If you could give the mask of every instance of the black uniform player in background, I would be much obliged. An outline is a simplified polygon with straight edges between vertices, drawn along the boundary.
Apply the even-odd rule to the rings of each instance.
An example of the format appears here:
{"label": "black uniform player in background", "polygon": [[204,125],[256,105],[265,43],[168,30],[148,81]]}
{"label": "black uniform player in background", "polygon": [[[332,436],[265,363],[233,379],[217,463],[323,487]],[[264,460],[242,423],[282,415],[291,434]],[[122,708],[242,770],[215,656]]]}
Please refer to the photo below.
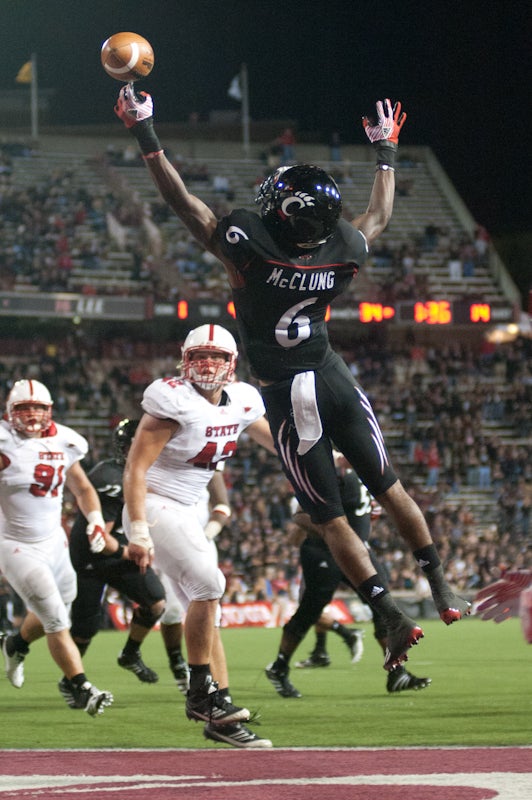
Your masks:
{"label": "black uniform player in background", "polygon": [[87,474],[99,495],[107,531],[118,541],[118,550],[111,556],[91,552],[85,531],[87,523],[82,514],[78,513],[70,534],[70,553],[72,562],[77,574],[78,592],[72,607],[72,620],[71,635],[83,655],[102,625],[102,600],[107,586],[112,587],[135,604],[127,641],[118,658],[118,665],[133,672],[141,682],[154,683],[158,680],[158,675],[144,663],[141,657],[140,646],[165,609],[165,590],[159,578],[153,569],[149,567],[143,575],[136,563],[128,558],[127,540],[122,530],[122,515],[123,503],[122,480],[124,463],[139,421],[124,419],[117,426],[113,432],[114,457],[100,462]]}
{"label": "black uniform player in background", "polygon": [[[329,304],[345,290],[368,255],[368,248],[385,229],[392,215],[395,187],[394,166],[399,134],[406,118],[399,103],[377,102],[377,123],[363,119],[364,130],[376,149],[376,171],[367,209],[350,222],[343,218],[341,196],[335,181],[316,165],[297,165],[279,168],[262,183],[256,199],[260,206],[260,216],[241,208],[219,219],[205,202],[188,191],[180,175],[166,157],[154,129],[152,97],[144,92],[137,96],[133,83],[122,87],[114,110],[138,141],[147,166],[160,193],[198,242],[223,263],[231,289],[242,343],[253,374],[259,381],[273,438],[285,472],[301,506],[319,528],[340,568],[376,613],[385,621],[387,646],[384,666],[388,671],[407,659],[407,650],[424,635],[420,627],[399,609],[375,570],[366,548],[350,527],[343,510],[332,453],[332,441],[345,456],[367,488],[385,510],[426,574],[440,617],[448,625],[470,612],[470,604],[455,594],[446,582],[440,559],[421,509],[405,490],[394,471],[381,432],[370,403],[343,360],[331,349],[325,320]],[[135,555],[140,561],[148,556],[146,548]]]}
{"label": "black uniform player in background", "polygon": [[[303,576],[301,597],[297,610],[284,627],[277,659],[265,668],[266,675],[278,693],[285,698],[300,698],[301,694],[288,679],[290,658],[313,625],[323,622],[323,629],[317,633],[316,645],[308,659],[295,665],[303,667],[325,667],[331,663],[325,648],[325,627],[340,635],[350,649],[353,664],[358,661],[362,653],[360,637],[361,632],[324,618],[322,611],[331,601],[340,584],[350,585],[349,581],[335,562],[328,546],[304,512],[298,510],[292,519],[299,531],[300,555]],[[372,512],[372,499],[365,487],[339,454],[335,454],[338,470],[338,481],[344,509],[350,524],[368,549],[373,564],[383,584],[387,585],[386,571],[370,549],[369,540]],[[392,692],[424,688],[431,683],[431,678],[419,678],[409,673],[402,664],[387,672],[387,691]],[[377,611],[373,611],[374,634],[384,653],[387,647],[385,622]]]}

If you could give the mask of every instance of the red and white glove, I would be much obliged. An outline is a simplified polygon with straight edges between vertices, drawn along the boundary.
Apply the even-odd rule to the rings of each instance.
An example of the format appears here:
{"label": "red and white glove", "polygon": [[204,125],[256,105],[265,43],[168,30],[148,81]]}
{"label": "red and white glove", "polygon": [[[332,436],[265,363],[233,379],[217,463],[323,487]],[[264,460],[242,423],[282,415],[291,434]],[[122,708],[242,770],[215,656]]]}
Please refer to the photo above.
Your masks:
{"label": "red and white glove", "polygon": [[378,119],[377,124],[364,115],[362,122],[364,129],[371,143],[375,143],[384,140],[398,145],[398,136],[407,117],[406,112],[401,112],[401,102],[396,102],[392,109],[391,100],[387,98],[384,102],[380,101],[376,102],[376,107]]}
{"label": "red and white glove", "polygon": [[87,535],[91,552],[97,554],[102,552],[106,546],[106,538],[105,523],[100,511],[91,511],[87,516],[87,520],[88,524],[86,530]]}
{"label": "red and white glove", "polygon": [[514,616],[519,616],[521,593],[532,585],[532,571],[528,570],[508,572],[499,580],[480,590],[476,595],[475,602],[479,603],[476,609],[476,614],[485,620],[491,620],[500,623]]}
{"label": "red and white glove", "polygon": [[153,101],[151,95],[143,91],[138,93],[135,90],[133,83],[128,83],[121,88],[114,110],[116,114],[123,122],[128,129],[131,128],[139,122],[153,117]]}

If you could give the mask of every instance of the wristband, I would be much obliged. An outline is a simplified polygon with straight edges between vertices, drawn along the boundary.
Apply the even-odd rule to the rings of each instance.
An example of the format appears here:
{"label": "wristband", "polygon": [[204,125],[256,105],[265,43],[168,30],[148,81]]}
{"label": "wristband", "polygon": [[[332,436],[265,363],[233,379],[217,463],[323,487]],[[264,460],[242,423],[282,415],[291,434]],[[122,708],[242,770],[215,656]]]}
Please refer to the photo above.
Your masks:
{"label": "wristband", "polygon": [[165,151],[161,149],[162,150],[155,151],[147,154],[143,154],[142,157],[145,160],[150,160],[160,155]]}
{"label": "wristband", "polygon": [[380,140],[374,143],[376,155],[377,166],[384,165],[391,167],[393,167],[395,163],[395,159],[398,147],[396,144],[387,140]]}
{"label": "wristband", "polygon": [[215,505],[213,509],[212,508],[212,513],[219,513],[229,518],[231,515],[231,510],[229,506],[225,504],[221,503],[216,505]]}
{"label": "wristband", "polygon": [[129,540],[130,543],[143,548],[149,551],[153,551],[153,542],[149,533],[149,528],[147,522],[143,521],[137,520],[135,521],[131,521],[130,525]]}
{"label": "wristband", "polygon": [[387,164],[383,164],[379,163],[376,166],[376,171],[388,171],[395,172],[395,168]]}
{"label": "wristband", "polygon": [[112,557],[118,560],[122,559],[124,552],[125,548],[123,544],[119,542],[117,550],[112,554]]}
{"label": "wristband", "polygon": [[162,151],[162,146],[154,129],[153,118],[152,117],[140,121],[129,129],[132,134],[136,138],[142,152],[146,156]]}

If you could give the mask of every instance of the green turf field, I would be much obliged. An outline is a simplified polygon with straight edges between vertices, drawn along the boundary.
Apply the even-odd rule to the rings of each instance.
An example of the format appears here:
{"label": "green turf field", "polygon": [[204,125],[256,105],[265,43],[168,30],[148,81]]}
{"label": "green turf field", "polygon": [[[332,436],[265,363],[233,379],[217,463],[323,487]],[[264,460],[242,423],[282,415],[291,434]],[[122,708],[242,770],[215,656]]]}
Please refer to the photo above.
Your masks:
{"label": "green turf field", "polygon": [[[414,674],[431,676],[433,685],[422,691],[387,694],[381,652],[372,635],[372,626],[366,623],[365,652],[361,663],[351,666],[347,649],[338,636],[329,635],[328,642],[332,663],[330,667],[311,670],[292,669],[291,678],[304,697],[286,700],[278,696],[263,674],[263,667],[275,657],[281,633],[279,629],[229,629],[222,631],[229,661],[233,700],[261,713],[261,725],[255,730],[278,746],[380,746],[507,745],[532,744],[532,646],[525,644],[517,619],[497,625],[470,618],[448,628],[438,621],[424,621],[425,639],[412,650],[408,665]],[[184,699],[172,681],[159,632],[150,633],[143,650],[145,661],[161,675],[157,685],[141,684],[134,675],[119,668],[115,661],[126,635],[112,631],[98,634],[85,658],[86,672],[96,685],[114,692],[115,704],[98,719],[68,708],[57,691],[58,672],[42,640],[34,645],[26,661],[26,684],[16,691],[0,673],[1,747],[23,748],[164,747],[224,747],[203,740],[201,723],[187,721],[184,712]],[[313,634],[309,634],[293,658],[304,657],[313,646]]]}

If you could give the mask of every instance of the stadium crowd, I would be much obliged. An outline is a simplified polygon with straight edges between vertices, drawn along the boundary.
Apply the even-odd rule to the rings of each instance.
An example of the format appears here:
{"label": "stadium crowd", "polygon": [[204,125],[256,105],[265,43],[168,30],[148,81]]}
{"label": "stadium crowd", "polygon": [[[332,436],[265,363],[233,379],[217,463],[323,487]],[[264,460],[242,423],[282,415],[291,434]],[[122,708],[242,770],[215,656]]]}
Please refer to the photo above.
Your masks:
{"label": "stadium crowd", "polygon": [[[150,295],[157,301],[206,298],[223,300],[227,293],[220,262],[203,252],[182,225],[173,225],[160,237],[160,227],[174,216],[162,201],[144,202],[118,169],[126,165],[142,167],[142,162],[129,146],[122,153],[111,149],[90,162],[96,178],[90,185],[83,181],[73,168],[56,167],[32,185],[18,185],[8,148],[0,149],[0,275],[0,291],[12,291],[23,281],[26,288],[45,292],[80,291],[85,294]],[[422,234],[399,242],[384,239],[375,246],[367,266],[363,271],[365,296],[368,301],[388,303],[412,299],[430,299],[430,288],[426,273],[417,267],[422,254],[437,252],[440,265],[448,267],[451,279],[465,279],[463,291],[467,292],[467,279],[486,267],[490,237],[480,225],[474,234],[453,234],[443,225],[428,224]],[[173,160],[191,186],[210,187],[209,203],[218,216],[229,211],[235,198],[234,191],[220,191],[217,186],[223,176],[210,175],[208,165],[174,155]],[[118,250],[130,258],[129,282],[119,279],[99,282],[98,274],[112,269],[112,254]],[[340,185],[352,182],[353,165],[345,162],[334,173]],[[337,305],[348,305],[359,290],[360,276],[339,301]],[[249,187],[249,205],[257,187],[256,183]],[[346,206],[343,214],[348,218],[352,211]],[[82,280],[76,274],[76,269],[84,271]]]}

